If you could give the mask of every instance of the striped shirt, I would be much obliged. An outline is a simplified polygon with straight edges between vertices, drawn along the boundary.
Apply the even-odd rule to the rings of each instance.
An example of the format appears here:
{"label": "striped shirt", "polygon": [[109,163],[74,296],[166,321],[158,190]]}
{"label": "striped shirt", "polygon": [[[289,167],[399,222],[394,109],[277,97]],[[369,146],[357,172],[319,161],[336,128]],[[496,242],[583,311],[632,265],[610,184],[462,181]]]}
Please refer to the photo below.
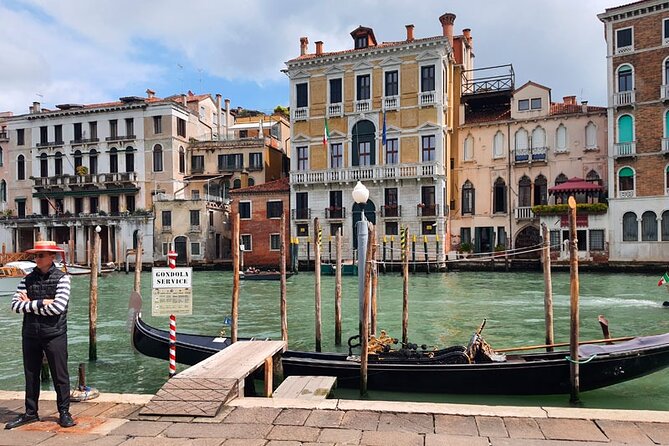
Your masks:
{"label": "striped shirt", "polygon": [[67,311],[70,294],[70,276],[66,274],[58,281],[56,294],[52,303],[48,305],[44,305],[42,299],[38,299],[26,301],[20,299],[20,292],[26,293],[25,278],[21,280],[13,297],[11,303],[11,307],[13,311],[20,314],[31,313],[43,316],[54,316],[62,314]]}

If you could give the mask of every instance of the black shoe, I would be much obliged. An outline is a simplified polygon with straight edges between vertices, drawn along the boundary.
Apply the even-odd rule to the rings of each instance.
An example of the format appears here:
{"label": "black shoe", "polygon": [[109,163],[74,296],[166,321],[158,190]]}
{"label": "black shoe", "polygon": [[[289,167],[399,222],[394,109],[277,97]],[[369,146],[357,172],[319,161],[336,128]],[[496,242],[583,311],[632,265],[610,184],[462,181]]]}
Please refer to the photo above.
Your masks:
{"label": "black shoe", "polygon": [[76,425],[76,423],[69,412],[64,412],[60,414],[60,416],[58,422],[59,425],[64,428],[68,428]]}
{"label": "black shoe", "polygon": [[28,424],[39,421],[39,419],[37,414],[30,415],[25,413],[20,415],[14,420],[9,422],[5,425],[5,429],[12,429]]}

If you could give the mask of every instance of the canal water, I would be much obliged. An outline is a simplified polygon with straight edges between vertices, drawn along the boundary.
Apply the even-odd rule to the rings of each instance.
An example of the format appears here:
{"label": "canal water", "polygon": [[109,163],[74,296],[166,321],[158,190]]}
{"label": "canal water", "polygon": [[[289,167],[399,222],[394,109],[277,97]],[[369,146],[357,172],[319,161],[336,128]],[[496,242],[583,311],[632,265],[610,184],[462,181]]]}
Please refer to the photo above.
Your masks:
{"label": "canal water", "polygon": [[[466,343],[483,319],[487,319],[484,337],[495,348],[544,343],[543,276],[536,272],[493,273],[489,272],[453,272],[435,274],[415,274],[410,277],[410,309],[409,336],[412,343],[443,346]],[[133,274],[114,273],[99,279],[98,340],[98,361],[88,363],[88,277],[73,277],[69,319],[70,370],[73,384],[76,380],[78,363],[87,362],[87,382],[103,392],[154,393],[167,380],[168,364],[164,361],[146,357],[134,352],[130,345],[128,327],[128,300],[133,284]],[[669,332],[669,309],[662,308],[662,302],[669,299],[666,288],[657,286],[658,274],[580,273],[581,339],[602,338],[597,318],[601,313],[608,318],[612,336],[645,335]],[[224,322],[230,311],[232,272],[194,272],[193,315],[177,317],[178,331],[211,335],[230,331]],[[637,380],[582,394],[583,407],[669,410],[669,373],[668,369]],[[279,282],[241,281],[239,335],[280,339]],[[305,272],[287,279],[289,348],[299,350],[312,350],[314,346],[314,274]],[[9,310],[10,297],[0,297],[0,390],[23,390],[20,338],[21,318]],[[370,398],[379,399],[486,404],[568,406],[568,396],[476,396],[404,393],[399,388],[388,392],[370,392]],[[402,279],[398,273],[379,277],[378,326],[394,337],[401,337]],[[569,273],[553,273],[556,341],[567,341],[569,337]],[[322,276],[323,351],[336,351],[334,344],[334,277]],[[343,277],[343,330],[345,339],[357,331],[358,305],[357,301],[358,285],[356,277]],[[150,273],[142,273],[142,294],[145,298],[143,316],[151,325],[168,329],[168,318],[150,316]],[[338,397],[358,398],[357,390],[337,389]]]}

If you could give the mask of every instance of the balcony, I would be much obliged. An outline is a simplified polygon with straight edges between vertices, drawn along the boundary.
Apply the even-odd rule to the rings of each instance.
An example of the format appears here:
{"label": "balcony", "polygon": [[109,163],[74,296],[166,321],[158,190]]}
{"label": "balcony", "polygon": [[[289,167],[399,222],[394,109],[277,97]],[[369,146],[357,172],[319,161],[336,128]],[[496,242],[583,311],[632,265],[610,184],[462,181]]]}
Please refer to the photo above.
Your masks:
{"label": "balcony", "polygon": [[462,95],[491,95],[502,93],[509,94],[514,90],[515,82],[515,73],[511,64],[504,65],[485,67],[462,71]]}
{"label": "balcony", "polygon": [[631,105],[635,103],[635,90],[626,91],[614,93],[614,106],[618,107]]}
{"label": "balcony", "polygon": [[633,45],[626,45],[628,46],[623,46],[615,48],[615,54],[623,54],[630,53],[634,51],[634,49]]}
{"label": "balcony", "polygon": [[172,231],[172,229],[170,225],[165,225],[163,226],[162,227],[162,233],[171,233]]}
{"label": "balcony", "polygon": [[370,99],[367,99],[363,100],[359,100],[355,101],[355,112],[358,113],[368,112],[371,111],[372,107],[371,101]]}
{"label": "balcony", "polygon": [[59,147],[64,145],[64,141],[54,141],[48,142],[44,141],[36,144],[36,147],[42,148],[53,147]]}
{"label": "balcony", "polygon": [[547,162],[547,157],[548,147],[534,147],[532,148],[518,149],[514,150],[514,163],[522,163],[543,162]]}
{"label": "balcony", "polygon": [[334,117],[343,116],[343,105],[340,103],[336,104],[330,104],[327,109],[328,117]]}
{"label": "balcony", "polygon": [[247,169],[249,172],[254,171],[262,171],[263,169],[263,164],[250,164]]}
{"label": "balcony", "polygon": [[325,218],[328,219],[345,219],[346,217],[346,208],[344,207],[339,207],[331,206],[327,208],[325,208]]}
{"label": "balcony", "polygon": [[9,139],[9,134],[7,131],[3,131],[1,132],[0,133],[0,142],[7,142]]}
{"label": "balcony", "polygon": [[96,138],[78,138],[71,140],[70,139],[70,144],[73,145],[81,145],[86,144],[95,143],[99,142],[99,138],[95,137]]}
{"label": "balcony", "polygon": [[[219,165],[218,168],[219,173],[222,172],[231,172],[242,171],[244,168],[243,163],[236,163],[232,164],[224,165]],[[202,169],[200,172],[197,172],[194,168],[191,172],[195,173],[202,173]],[[259,169],[262,170],[262,167]]]}
{"label": "balcony", "polygon": [[361,181],[375,181],[409,179],[414,179],[438,176],[445,176],[445,171],[443,165],[435,162],[428,164],[404,164],[392,165],[358,166],[345,168],[322,170],[298,171],[294,171],[290,173],[290,182],[294,184],[328,184],[337,182],[342,183]]}
{"label": "balcony", "polygon": [[188,233],[200,233],[201,231],[201,226],[199,225],[190,225]]}
{"label": "balcony", "polygon": [[421,203],[417,205],[417,217],[436,217],[439,213],[439,205],[434,203],[430,204],[425,204]]}
{"label": "balcony", "polygon": [[386,110],[398,110],[399,108],[399,96],[391,96],[387,97],[383,97],[383,109]]}
{"label": "balcony", "polygon": [[535,218],[534,212],[533,212],[531,206],[526,206],[528,207],[518,207],[514,209],[515,219],[518,220],[531,220]]}
{"label": "balcony", "polygon": [[635,196],[635,191],[633,190],[619,190],[618,193],[618,198],[634,198]]}
{"label": "balcony", "polygon": [[304,121],[308,119],[309,117],[309,108],[307,107],[299,107],[301,108],[296,108],[293,113],[293,120],[296,121]]}
{"label": "balcony", "polygon": [[669,154],[669,138],[662,138],[662,146],[661,150],[664,155]]}
{"label": "balcony", "polygon": [[386,218],[397,218],[401,217],[401,205],[384,205],[382,206],[381,207],[381,217]]}
{"label": "balcony", "polygon": [[419,95],[419,106],[423,107],[426,106],[432,106],[436,104],[436,92],[434,91],[431,91],[427,92],[421,92]]}
{"label": "balcony", "polygon": [[669,100],[669,85],[661,85],[660,90],[660,98],[663,100]]}
{"label": "balcony", "polygon": [[310,220],[311,216],[311,209],[309,208],[298,208],[296,209],[292,209],[291,212],[291,218],[294,220]]}
{"label": "balcony", "polygon": [[621,143],[614,143],[614,158],[625,157],[632,157],[636,155],[636,142],[623,142]]}
{"label": "balcony", "polygon": [[126,136],[120,135],[113,135],[108,137],[107,138],[106,136],[105,141],[109,142],[118,141],[129,141],[134,140],[136,139],[136,135],[124,135]]}

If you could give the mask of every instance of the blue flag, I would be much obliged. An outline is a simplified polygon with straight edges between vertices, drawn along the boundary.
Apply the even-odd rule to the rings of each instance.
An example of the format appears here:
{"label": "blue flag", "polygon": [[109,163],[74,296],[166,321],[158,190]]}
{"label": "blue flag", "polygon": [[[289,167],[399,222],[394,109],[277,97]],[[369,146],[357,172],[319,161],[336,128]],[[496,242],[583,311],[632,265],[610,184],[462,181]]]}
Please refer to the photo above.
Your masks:
{"label": "blue flag", "polygon": [[386,114],[384,110],[383,119],[382,140],[382,145],[385,146],[387,141],[386,134]]}

